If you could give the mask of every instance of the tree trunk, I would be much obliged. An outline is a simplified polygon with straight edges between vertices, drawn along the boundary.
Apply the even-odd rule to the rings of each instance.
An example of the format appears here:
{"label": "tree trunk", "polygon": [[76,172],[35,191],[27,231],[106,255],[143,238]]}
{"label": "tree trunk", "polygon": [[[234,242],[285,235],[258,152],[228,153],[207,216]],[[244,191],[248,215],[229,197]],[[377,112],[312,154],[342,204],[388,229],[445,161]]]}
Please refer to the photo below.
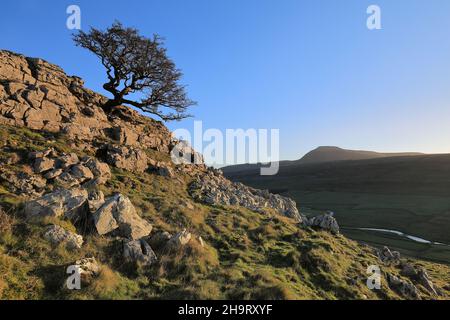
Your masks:
{"label": "tree trunk", "polygon": [[122,103],[119,100],[115,99],[109,99],[102,107],[102,108],[106,114],[110,114],[114,109],[116,107],[120,105]]}

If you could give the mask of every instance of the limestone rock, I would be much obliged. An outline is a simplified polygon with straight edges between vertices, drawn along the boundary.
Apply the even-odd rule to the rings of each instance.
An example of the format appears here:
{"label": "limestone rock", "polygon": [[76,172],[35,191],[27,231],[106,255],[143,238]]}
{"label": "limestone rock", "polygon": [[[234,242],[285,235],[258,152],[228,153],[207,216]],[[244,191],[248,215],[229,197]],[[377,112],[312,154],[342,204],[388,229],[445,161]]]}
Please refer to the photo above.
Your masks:
{"label": "limestone rock", "polygon": [[91,257],[93,258],[85,258],[75,261],[74,265],[76,265],[81,276],[82,281],[84,282],[88,282],[93,278],[97,277],[100,273],[101,271],[101,267],[98,263],[95,258]]}
{"label": "limestone rock", "polygon": [[[1,88],[5,87],[7,94],[2,100],[0,107],[0,123],[24,126],[34,129],[45,130],[52,132],[60,132],[64,123],[77,119],[80,124],[84,116],[81,111],[88,104],[88,100],[95,102],[101,102],[99,96],[84,88],[77,77],[69,77],[58,67],[40,59],[27,58],[21,55],[6,51],[0,51],[0,72]],[[102,126],[99,120],[96,124],[93,120],[92,127]],[[97,121],[101,118],[97,113]]]}
{"label": "limestone rock", "polygon": [[98,233],[101,235],[107,234],[117,229],[120,235],[127,238],[135,240],[149,235],[152,229],[152,225],[145,220],[139,217],[134,206],[128,198],[120,194],[118,194],[106,200],[102,207],[94,214],[94,223]]}
{"label": "limestone rock", "polygon": [[206,203],[212,205],[239,206],[258,212],[264,212],[265,209],[272,209],[281,214],[292,218],[302,224],[307,220],[299,212],[294,201],[288,198],[270,193],[266,190],[259,190],[248,187],[240,183],[234,183],[230,181],[217,172],[212,170],[207,173],[200,175],[197,180],[192,183],[189,189],[190,195],[195,199]]}
{"label": "limestone rock", "polygon": [[154,172],[161,176],[171,178],[175,176],[175,173],[173,169],[170,164],[149,159],[148,162],[150,166],[149,167],[150,171]]}
{"label": "limestone rock", "polygon": [[54,181],[58,185],[68,189],[82,186],[86,188],[92,188],[105,183],[111,178],[111,172],[108,165],[97,160],[97,159],[90,157],[84,157],[80,160],[78,156],[74,153],[60,155],[54,150],[50,149],[45,151],[37,153],[36,152],[30,153],[29,158],[34,160],[33,166],[36,173],[41,173],[45,179]]}
{"label": "limestone rock", "polygon": [[171,142],[170,152],[172,160],[175,164],[180,165],[191,165],[195,164],[200,165],[204,164],[203,155],[195,151],[190,144],[186,141],[173,138]]}
{"label": "limestone rock", "polygon": [[425,269],[420,269],[418,272],[417,280],[419,284],[420,284],[429,292],[434,295],[438,295],[439,294],[430,278],[428,274]]}
{"label": "limestone rock", "polygon": [[89,209],[91,213],[95,213],[104,203],[105,202],[105,198],[103,192],[98,190],[93,190],[89,192],[88,197],[88,203]]}
{"label": "limestone rock", "polygon": [[72,153],[68,154],[65,154],[58,159],[58,166],[64,169],[69,168],[69,167],[78,163],[79,163],[79,159],[77,155],[78,154]]}
{"label": "limestone rock", "polygon": [[46,149],[48,150],[40,151],[35,151],[31,152],[28,154],[28,158],[31,160],[36,160],[42,158],[48,157],[54,150],[50,149]]}
{"label": "limestone rock", "polygon": [[401,275],[411,278],[414,278],[418,276],[418,273],[414,266],[408,263],[402,263],[402,268]]}
{"label": "limestone rock", "polygon": [[90,169],[82,164],[76,164],[70,169],[70,173],[78,182],[80,184],[89,180],[91,180],[94,178],[94,174],[92,173]]}
{"label": "limestone rock", "polygon": [[329,214],[325,214],[323,215],[314,217],[308,220],[307,225],[311,226],[312,227],[317,227],[330,232],[334,234],[339,234],[340,230],[339,231],[339,226],[336,219],[331,215]]}
{"label": "limestone rock", "polygon": [[44,235],[47,240],[55,244],[65,243],[68,249],[81,249],[83,242],[83,236],[67,231],[62,227],[55,225],[51,225],[53,226],[48,227]]}
{"label": "limestone rock", "polygon": [[55,151],[51,149],[46,149],[48,150],[40,151],[35,151],[31,152],[28,154],[28,158],[31,160],[35,160],[47,157]]}
{"label": "limestone rock", "polygon": [[41,173],[52,170],[55,166],[55,161],[52,159],[47,158],[43,157],[44,158],[38,158],[34,163],[34,171],[37,173]]}
{"label": "limestone rock", "polygon": [[410,279],[416,283],[420,284],[421,285],[429,292],[434,295],[438,295],[438,292],[435,287],[427,272],[422,268],[415,268],[412,264],[408,263],[402,262],[401,266],[402,268],[401,275],[408,277]]}
{"label": "limestone rock", "polygon": [[147,161],[147,157],[144,151],[140,149],[130,147],[120,146],[113,146],[109,145],[107,152],[107,162],[112,165],[116,166],[118,168],[133,172],[140,173],[144,172],[148,168]]}
{"label": "limestone rock", "polygon": [[68,189],[72,188],[79,187],[80,181],[70,173],[70,170],[66,171],[65,171],[60,175],[55,178],[55,182],[56,182],[58,186]]}
{"label": "limestone rock", "polygon": [[55,169],[46,173],[44,176],[45,179],[50,180],[54,179],[61,175],[64,171],[61,169]]}
{"label": "limestone rock", "polygon": [[94,158],[90,157],[86,157],[82,159],[82,161],[83,165],[90,169],[96,179],[100,179],[101,183],[99,184],[102,184],[108,181],[111,177],[111,171],[108,165],[108,164],[101,162],[98,160]]}
{"label": "limestone rock", "polygon": [[400,253],[396,251],[391,251],[388,247],[384,246],[381,250],[376,249],[376,252],[378,256],[381,261],[382,262],[387,265],[397,265],[402,261],[400,260],[401,256]]}
{"label": "limestone rock", "polygon": [[113,201],[109,200],[101,206],[94,215],[94,224],[98,234],[103,235],[107,234],[117,229],[119,226],[114,216],[113,210],[114,211],[117,204]]}
{"label": "limestone rock", "polygon": [[395,276],[391,274],[387,274],[387,279],[389,287],[396,291],[401,295],[406,298],[412,300],[419,300],[421,299],[418,291],[416,287],[412,284]]}
{"label": "limestone rock", "polygon": [[152,247],[158,249],[164,247],[167,243],[172,237],[173,236],[169,233],[164,231],[165,232],[158,232],[153,235],[150,239],[149,242],[151,246]]}
{"label": "limestone rock", "polygon": [[130,146],[135,146],[137,145],[139,136],[133,131],[127,128],[121,127],[120,126],[113,129],[115,141],[116,139],[120,144]]}
{"label": "limestone rock", "polygon": [[178,233],[170,239],[167,243],[167,247],[172,249],[174,248],[178,248],[184,246],[189,243],[190,239],[191,241],[192,234],[190,233],[185,229],[184,230]]}
{"label": "limestone rock", "polygon": [[149,266],[153,264],[157,261],[157,257],[151,247],[145,241],[141,239],[142,240],[136,240],[126,241],[124,244],[123,254],[124,258],[127,262],[132,262],[140,264],[144,266]]}
{"label": "limestone rock", "polygon": [[78,221],[86,216],[88,207],[87,204],[88,194],[86,190],[80,189],[64,190],[66,189],[59,189],[40,198],[26,203],[24,209],[24,213],[27,218],[40,217],[44,217],[48,216],[53,217],[60,217],[62,216],[74,222]]}
{"label": "limestone rock", "polygon": [[[59,67],[40,59],[30,58],[5,50],[0,50],[0,124],[27,127],[33,129],[65,134],[69,141],[82,144],[86,142],[90,143],[107,138],[114,138],[120,145],[145,149],[151,149],[168,154],[175,147],[170,131],[160,122],[144,116],[132,109],[124,106],[118,106],[113,113],[106,115],[101,106],[107,102],[107,98],[84,87],[84,82],[79,77],[69,76]],[[136,172],[141,172],[146,168],[138,167]],[[117,160],[120,167],[121,162]]]}
{"label": "limestone rock", "polygon": [[4,182],[4,184],[8,185],[10,190],[18,194],[23,194],[27,195],[31,197],[38,197],[42,195],[46,186],[46,180],[39,176],[34,174],[29,174],[25,172],[21,172],[17,173],[10,170],[1,166],[0,167],[0,180]]}

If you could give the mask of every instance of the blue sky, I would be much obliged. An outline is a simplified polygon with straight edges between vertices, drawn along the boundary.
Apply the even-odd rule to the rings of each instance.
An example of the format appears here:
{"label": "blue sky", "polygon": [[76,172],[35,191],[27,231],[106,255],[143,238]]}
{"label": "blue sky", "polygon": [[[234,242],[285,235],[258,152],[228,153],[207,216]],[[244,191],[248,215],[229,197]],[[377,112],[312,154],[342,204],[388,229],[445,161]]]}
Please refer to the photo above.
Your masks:
{"label": "blue sky", "polygon": [[[192,110],[196,118],[168,124],[170,128],[191,128],[193,120],[202,120],[205,128],[280,128],[282,159],[296,159],[319,145],[334,145],[346,148],[390,151],[450,152],[450,1],[444,0],[344,0],[215,0],[71,1],[15,1],[2,2],[0,14],[0,47],[32,56],[41,57],[62,67],[69,73],[81,76],[90,88],[102,92],[101,86],[105,78],[104,71],[94,56],[83,49],[74,47],[70,37],[71,31],[66,28],[66,7],[71,4],[80,5],[82,12],[82,27],[85,31],[89,26],[104,28],[116,19],[128,26],[136,27],[144,34],[157,33],[165,37],[169,55],[184,72],[183,83],[187,84],[190,96],[200,104]],[[366,27],[366,8],[373,3],[379,5],[382,11],[382,30],[369,31]]]}

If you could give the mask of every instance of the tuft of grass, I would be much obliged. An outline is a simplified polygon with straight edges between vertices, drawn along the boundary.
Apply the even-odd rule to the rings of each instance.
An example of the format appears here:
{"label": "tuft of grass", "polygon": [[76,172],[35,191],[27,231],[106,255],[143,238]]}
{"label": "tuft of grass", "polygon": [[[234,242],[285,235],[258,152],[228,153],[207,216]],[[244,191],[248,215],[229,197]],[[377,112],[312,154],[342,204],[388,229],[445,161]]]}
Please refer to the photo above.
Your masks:
{"label": "tuft of grass", "polygon": [[182,247],[175,249],[164,250],[161,255],[159,261],[158,276],[162,276],[170,278],[176,278],[180,277],[187,281],[191,281],[199,278],[199,276],[206,274],[215,268],[219,265],[218,255],[216,250],[214,248],[207,245],[201,246],[200,242],[196,239],[192,239],[189,243]]}
{"label": "tuft of grass", "polygon": [[4,233],[11,232],[14,222],[13,218],[4,211],[3,208],[0,207],[0,233]]}
{"label": "tuft of grass", "polygon": [[106,265],[102,265],[100,274],[93,282],[91,285],[92,290],[94,295],[98,297],[105,297],[110,296],[116,289],[119,285],[120,279],[118,275]]}
{"label": "tuft of grass", "polygon": [[38,299],[42,297],[43,284],[41,279],[31,274],[31,267],[18,259],[2,253],[0,253],[0,298],[6,300],[13,299],[17,300],[30,299]]}
{"label": "tuft of grass", "polygon": [[289,287],[283,284],[278,284],[276,285],[257,289],[253,294],[252,299],[261,300],[298,300],[299,296],[292,291]]}
{"label": "tuft of grass", "polygon": [[28,220],[32,223],[38,224],[39,225],[43,227],[46,227],[52,225],[56,225],[61,227],[68,231],[75,233],[77,232],[76,228],[70,221],[54,217],[50,217],[49,216],[42,218],[38,219],[34,219]]}
{"label": "tuft of grass", "polygon": [[0,277],[0,299],[2,299],[3,294],[4,290],[8,287],[7,286],[6,282],[2,279]]}

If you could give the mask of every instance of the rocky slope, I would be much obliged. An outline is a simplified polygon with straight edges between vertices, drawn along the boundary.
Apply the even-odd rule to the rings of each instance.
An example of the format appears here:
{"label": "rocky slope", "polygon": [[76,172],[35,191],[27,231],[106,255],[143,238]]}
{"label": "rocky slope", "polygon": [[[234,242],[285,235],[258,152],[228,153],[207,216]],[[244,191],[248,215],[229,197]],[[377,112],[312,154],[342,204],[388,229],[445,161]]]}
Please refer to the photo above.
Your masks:
{"label": "rocky slope", "polygon": [[[246,299],[443,299],[449,297],[449,267],[404,259],[387,248],[379,252],[351,241],[339,234],[338,224],[332,216],[324,215],[308,220],[297,209],[295,202],[290,199],[228,181],[221,173],[202,164],[172,163],[170,154],[178,143],[163,124],[143,116],[126,107],[119,108],[112,114],[106,115],[100,107],[106,98],[85,88],[80,78],[67,76],[60,68],[42,60],[29,58],[6,51],[0,51],[0,295],[2,299],[93,299],[97,298],[162,299],[180,298],[195,299],[241,298]],[[82,290],[70,290],[65,287],[67,266],[78,265],[83,281]],[[379,264],[382,270],[382,286],[380,290],[370,290],[366,285],[367,267]],[[193,150],[184,145],[178,152],[185,154]]]}

